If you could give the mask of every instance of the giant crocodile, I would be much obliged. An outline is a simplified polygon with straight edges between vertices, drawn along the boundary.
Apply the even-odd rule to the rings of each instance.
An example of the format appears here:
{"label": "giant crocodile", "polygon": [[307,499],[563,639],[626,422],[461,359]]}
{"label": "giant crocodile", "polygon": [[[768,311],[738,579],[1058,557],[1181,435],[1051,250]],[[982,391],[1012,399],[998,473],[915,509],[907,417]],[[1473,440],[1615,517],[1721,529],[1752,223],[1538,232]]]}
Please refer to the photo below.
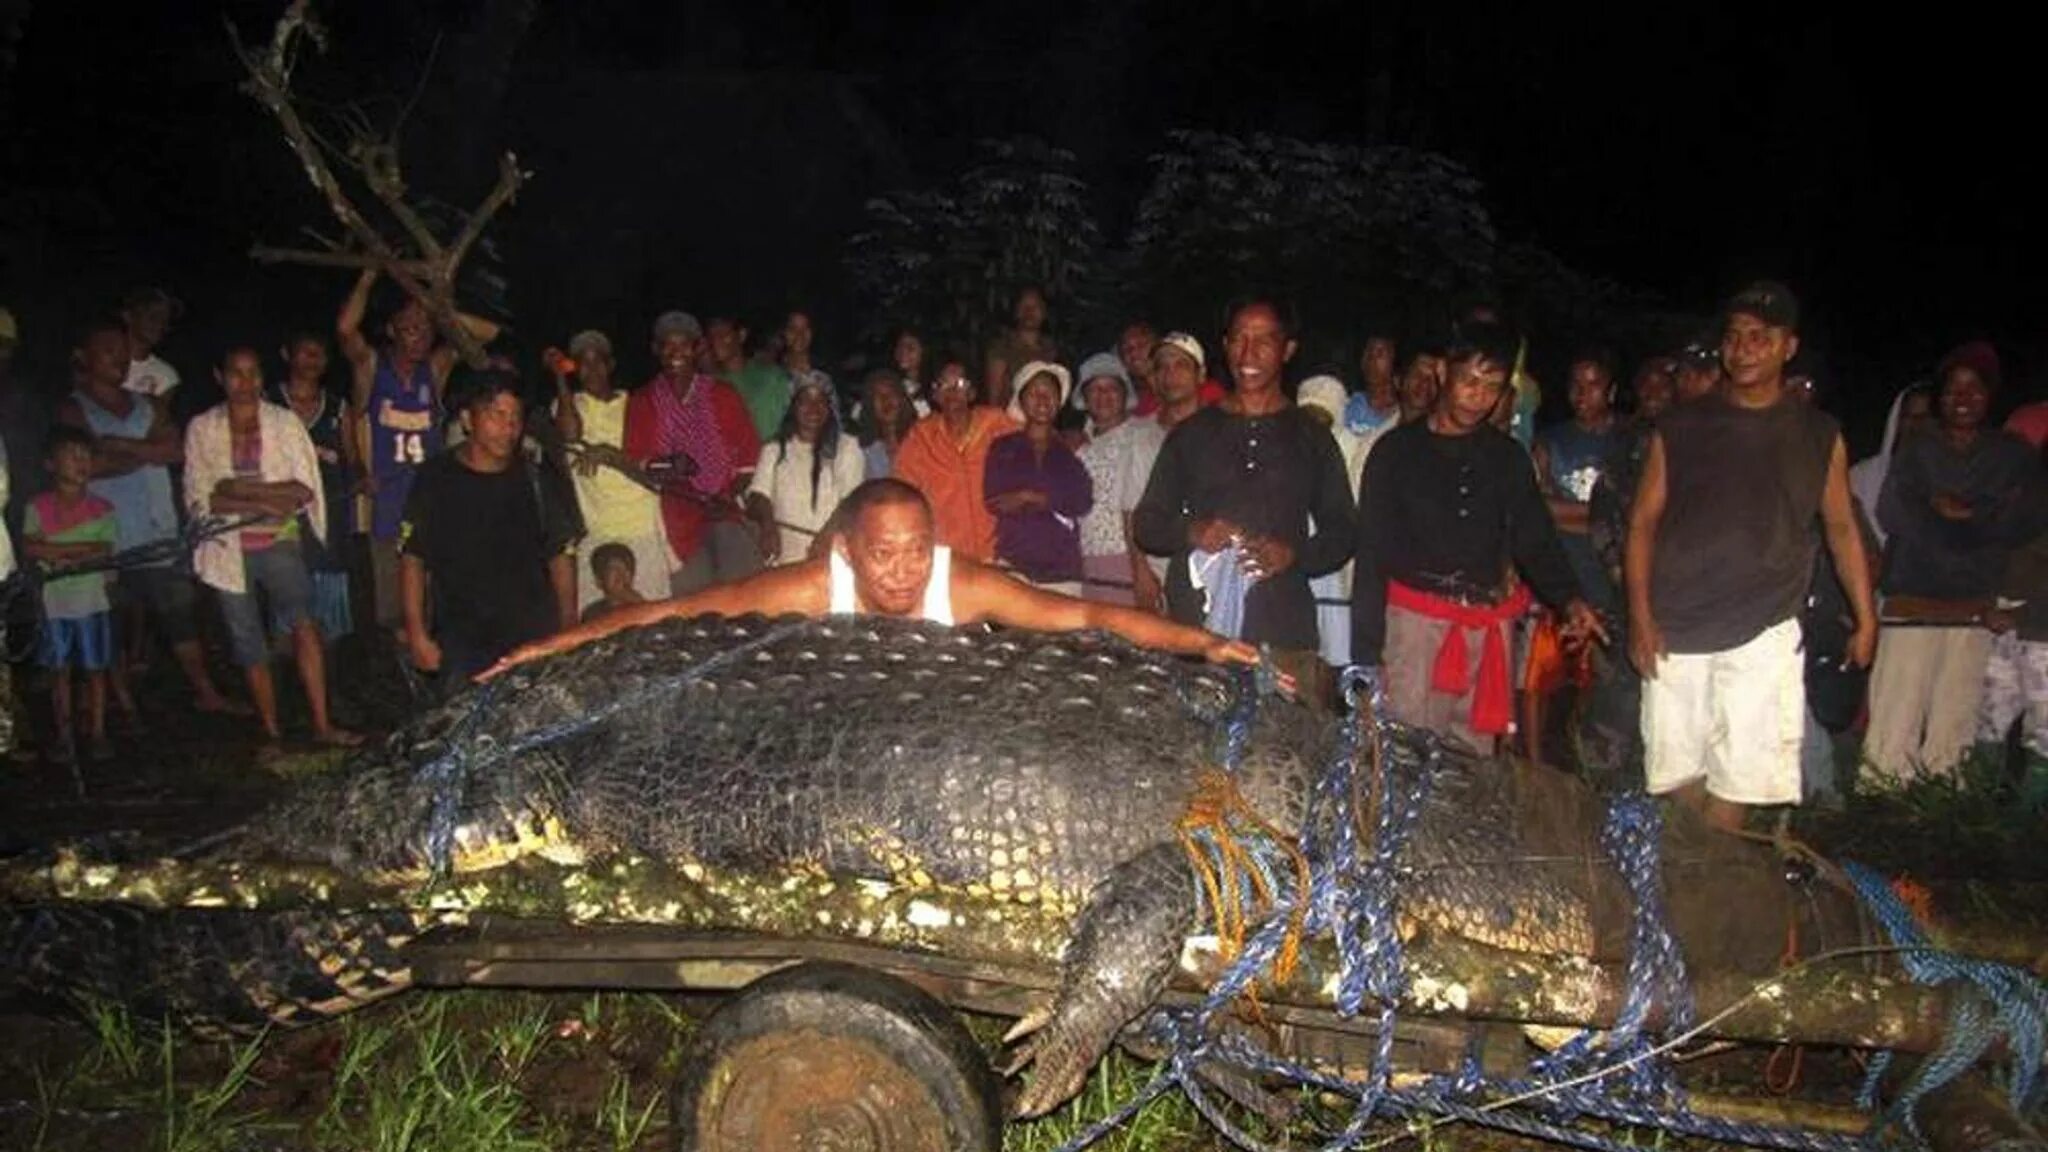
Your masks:
{"label": "giant crocodile", "polygon": [[[1220,722],[1240,700],[1241,673],[1183,663],[1102,636],[995,633],[862,618],[813,621],[705,617],[633,629],[520,668],[449,701],[242,826],[179,859],[118,865],[70,857],[13,870],[0,936],[9,978],[37,989],[137,999],[199,1025],[318,1019],[405,986],[404,941],[424,926],[480,908],[541,909],[552,916],[869,939],[908,948],[1062,966],[1061,991],[1019,1054],[1033,1069],[1015,1109],[1034,1115],[1069,1097],[1117,1034],[1161,993],[1198,922],[1200,883],[1176,827],[1216,784]],[[1518,953],[1625,959],[1627,898],[1595,846],[1600,801],[1562,773],[1445,750],[1434,756],[1362,757],[1355,788],[1406,788],[1431,775],[1400,867],[1403,924]],[[1816,939],[1853,940],[1855,909],[1844,894],[1788,888],[1779,856],[1672,819],[1663,836],[1672,922],[1699,969],[1770,972],[1787,923]],[[1337,719],[1299,704],[1264,703],[1228,793],[1291,839],[1328,764]],[[1765,941],[1725,930],[1731,905],[1768,925]],[[1428,737],[1391,728],[1403,748],[1431,746]],[[38,894],[99,901],[27,901]]]}

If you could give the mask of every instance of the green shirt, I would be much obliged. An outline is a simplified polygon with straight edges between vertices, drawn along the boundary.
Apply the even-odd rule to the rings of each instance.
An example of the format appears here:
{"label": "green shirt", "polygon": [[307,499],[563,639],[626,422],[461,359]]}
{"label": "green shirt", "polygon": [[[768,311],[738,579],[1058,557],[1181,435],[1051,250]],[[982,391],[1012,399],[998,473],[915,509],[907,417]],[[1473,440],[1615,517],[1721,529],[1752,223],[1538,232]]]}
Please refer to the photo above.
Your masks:
{"label": "green shirt", "polygon": [[[24,536],[59,544],[96,543],[108,545],[110,552],[116,540],[116,518],[111,504],[89,493],[69,508],[58,504],[54,492],[37,496],[24,510]],[[106,589],[112,573],[101,571],[48,580],[41,588],[45,613],[49,619],[80,619],[110,610]]]}
{"label": "green shirt", "polygon": [[790,376],[779,366],[750,360],[736,372],[718,372],[715,376],[734,388],[742,398],[760,439],[765,443],[776,435],[792,398],[793,388]]}

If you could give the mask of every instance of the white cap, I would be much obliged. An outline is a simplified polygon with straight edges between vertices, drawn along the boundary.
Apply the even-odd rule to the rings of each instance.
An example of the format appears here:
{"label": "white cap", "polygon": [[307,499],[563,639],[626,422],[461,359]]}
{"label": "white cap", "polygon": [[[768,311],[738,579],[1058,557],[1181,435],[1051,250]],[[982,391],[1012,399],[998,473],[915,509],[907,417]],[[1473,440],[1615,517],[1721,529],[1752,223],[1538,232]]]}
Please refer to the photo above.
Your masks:
{"label": "white cap", "polygon": [[1066,405],[1072,386],[1072,379],[1067,369],[1057,363],[1046,361],[1032,361],[1027,363],[1014,374],[1012,380],[1012,394],[1008,409],[1009,416],[1021,423],[1025,420],[1020,406],[1021,394],[1027,382],[1041,374],[1052,375],[1058,384],[1059,394],[1055,408]]}
{"label": "white cap", "polygon": [[1154,351],[1155,358],[1159,350],[1167,348],[1175,349],[1193,360],[1199,372],[1206,374],[1206,359],[1200,342],[1194,337],[1184,332],[1169,332],[1160,339]]}

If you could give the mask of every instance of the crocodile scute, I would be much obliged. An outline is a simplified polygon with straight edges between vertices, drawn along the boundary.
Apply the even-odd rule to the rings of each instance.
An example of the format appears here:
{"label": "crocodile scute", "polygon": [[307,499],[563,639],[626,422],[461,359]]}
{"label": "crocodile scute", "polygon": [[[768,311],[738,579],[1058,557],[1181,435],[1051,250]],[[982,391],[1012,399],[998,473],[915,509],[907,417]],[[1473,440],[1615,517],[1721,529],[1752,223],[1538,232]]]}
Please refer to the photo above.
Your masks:
{"label": "crocodile scute", "polygon": [[[205,848],[200,855],[248,871],[318,868],[390,896],[348,908],[93,908],[16,904],[0,908],[0,949],[17,960],[0,980],[47,992],[133,993],[191,1023],[317,1020],[404,986],[403,944],[475,878],[542,856],[572,869],[628,859],[680,877],[758,877],[761,891],[824,892],[850,883],[935,896],[1016,928],[979,946],[993,957],[1062,964],[1062,992],[1021,1056],[1036,1069],[1018,1111],[1039,1113],[1063,1100],[1123,1027],[1159,995],[1198,919],[1198,889],[1177,829],[1221,756],[1224,721],[1240,704],[1249,676],[1151,653],[1103,635],[999,632],[864,618],[818,620],[700,617],[629,630],[511,671],[456,696]],[[1435,756],[1388,757],[1378,787],[1419,788],[1424,801],[1402,862],[1400,905],[1404,916],[1491,946],[1533,952],[1612,956],[1626,947],[1618,880],[1598,876],[1598,799],[1557,772],[1436,749],[1427,736],[1391,728],[1389,739],[1431,747]],[[1345,720],[1291,702],[1261,701],[1233,785],[1242,802],[1286,839],[1301,831]],[[840,917],[768,919],[763,899],[708,900],[698,926],[850,936],[865,927]],[[1680,875],[1691,860],[1726,884],[1731,856],[1683,826],[1666,840]],[[1737,861],[1757,890],[1777,882],[1769,853],[1750,851]]]}

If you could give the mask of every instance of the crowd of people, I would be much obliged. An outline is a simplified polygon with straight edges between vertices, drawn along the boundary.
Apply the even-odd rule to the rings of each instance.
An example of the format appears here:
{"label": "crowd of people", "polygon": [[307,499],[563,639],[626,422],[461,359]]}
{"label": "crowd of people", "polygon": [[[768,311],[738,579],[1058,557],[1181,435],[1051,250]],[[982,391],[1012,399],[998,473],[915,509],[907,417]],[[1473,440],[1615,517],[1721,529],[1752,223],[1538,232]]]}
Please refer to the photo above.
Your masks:
{"label": "crowd of people", "polygon": [[[273,353],[231,346],[212,368],[225,400],[179,426],[169,401],[181,378],[156,352],[179,308],[164,291],[140,291],[74,342],[72,389],[46,412],[5,372],[19,336],[0,312],[0,427],[8,459],[8,528],[43,578],[34,657],[49,685],[48,755],[110,757],[106,701],[133,717],[129,673],[163,641],[202,711],[252,710],[269,742],[281,740],[272,653],[295,662],[315,741],[346,746],[359,738],[330,719],[328,658],[335,640],[356,631],[451,687],[500,664],[684,609],[866,610],[1023,626],[1100,627],[1191,655],[1272,662],[1311,700],[1330,699],[1335,667],[1375,666],[1391,714],[1474,745],[1544,755],[1562,704],[1622,716],[1622,760],[1643,764],[1637,780],[1735,828],[1752,806],[1796,803],[1822,785],[1830,734],[1867,721],[1866,773],[1882,780],[1951,770],[1976,742],[2002,743],[2019,722],[2036,792],[2048,788],[2048,518],[2041,473],[2048,404],[2020,405],[1999,428],[2000,360],[1988,344],[1961,346],[1896,401],[1880,453],[1851,467],[1839,429],[1798,374],[1799,305],[1784,286],[1760,282],[1729,299],[1713,332],[1640,362],[1623,397],[1621,364],[1598,348],[1574,355],[1559,386],[1570,416],[1538,430],[1527,342],[1489,306],[1470,307],[1425,337],[1359,332],[1356,371],[1316,371],[1297,381],[1298,323],[1280,300],[1241,299],[1212,337],[1128,322],[1105,351],[1063,359],[1044,294],[1025,290],[1000,335],[973,354],[905,330],[844,389],[814,352],[811,317],[796,310],[759,343],[736,316],[662,312],[647,335],[653,377],[626,388],[610,333],[578,331],[524,375],[506,358],[468,370],[417,300],[369,323],[376,275],[362,275],[334,325],[350,386],[330,393],[326,336],[294,333]],[[246,706],[213,682],[202,638],[216,633],[245,677]],[[498,327],[457,314],[468,339],[488,348]],[[25,717],[25,669],[16,669],[10,716]],[[200,628],[201,587],[218,607],[218,630]],[[163,544],[198,537],[187,567]]]}

